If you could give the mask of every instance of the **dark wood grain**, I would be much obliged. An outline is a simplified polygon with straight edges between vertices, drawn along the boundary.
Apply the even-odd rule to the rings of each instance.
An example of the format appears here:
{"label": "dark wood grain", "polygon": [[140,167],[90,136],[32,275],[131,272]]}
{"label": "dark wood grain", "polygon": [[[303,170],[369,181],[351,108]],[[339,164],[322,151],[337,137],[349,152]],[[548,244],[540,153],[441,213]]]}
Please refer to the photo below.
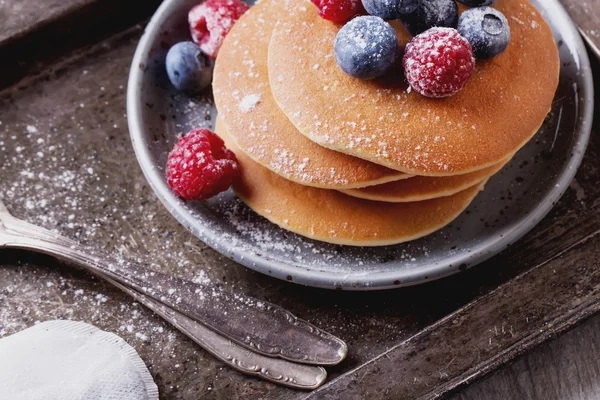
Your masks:
{"label": "dark wood grain", "polygon": [[[535,230],[496,258],[454,277],[416,287],[380,293],[343,293],[307,288],[275,280],[242,267],[211,250],[178,225],[153,194],[138,167],[129,141],[125,111],[125,90],[129,64],[142,29],[133,29],[84,50],[78,55],[53,64],[42,63],[36,74],[0,92],[0,196],[15,215],[89,244],[139,260],[152,268],[189,279],[209,279],[231,289],[274,302],[348,341],[351,351],[347,362],[329,370],[331,377],[340,376],[394,347],[433,375],[423,374],[432,386],[416,385],[424,396],[438,395],[479,376],[595,312],[596,253],[594,249],[600,224],[600,172],[597,161],[600,156],[600,138],[594,134],[588,153],[571,189]],[[116,333],[133,345],[149,366],[164,399],[302,398],[305,394],[246,377],[224,366],[153,315],[108,285],[47,257],[21,252],[0,250],[0,338],[44,320],[66,318],[85,321]],[[366,387],[385,397],[403,383],[406,360],[396,359],[392,369],[383,369],[378,380],[361,379],[352,384],[357,394]],[[465,318],[448,327],[452,312]],[[496,335],[494,328],[506,327],[504,334]],[[505,334],[509,323],[515,336]],[[562,304],[554,304],[559,298],[569,300]],[[411,376],[420,376],[412,367]],[[440,320],[444,326],[433,329]],[[564,317],[554,317],[559,310]]]}
{"label": "dark wood grain", "polygon": [[531,400],[588,400],[600,398],[600,316],[596,316],[591,320],[554,340],[549,341],[481,382],[469,387],[452,399],[457,400],[504,400],[508,399]]}
{"label": "dark wood grain", "polygon": [[161,0],[130,0],[125,2],[117,0],[47,0],[43,1],[23,0],[0,0],[0,61],[0,89],[8,86],[25,77],[43,72],[48,64],[57,62],[65,56],[70,57],[74,51],[107,38],[112,35],[146,19],[155,11]]}
{"label": "dark wood grain", "polygon": [[[600,230],[554,259],[537,267],[501,286],[496,290],[452,314],[349,374],[344,375],[306,398],[340,399],[387,398],[401,399],[436,398],[522,353],[526,349],[536,345],[570,327],[573,323],[596,313],[600,306]],[[393,371],[403,379],[390,381],[388,371]]]}
{"label": "dark wood grain", "polygon": [[582,33],[587,40],[597,56],[600,57],[600,0],[560,0],[579,27]]}
{"label": "dark wood grain", "polygon": [[81,8],[87,6],[95,0],[47,0],[43,2],[43,6],[40,6],[40,1],[32,0],[21,0],[19,1],[6,1],[0,2],[0,21],[4,21],[0,26],[0,46],[5,45],[11,41],[14,41],[39,29],[55,20],[63,19],[65,15],[72,13]]}

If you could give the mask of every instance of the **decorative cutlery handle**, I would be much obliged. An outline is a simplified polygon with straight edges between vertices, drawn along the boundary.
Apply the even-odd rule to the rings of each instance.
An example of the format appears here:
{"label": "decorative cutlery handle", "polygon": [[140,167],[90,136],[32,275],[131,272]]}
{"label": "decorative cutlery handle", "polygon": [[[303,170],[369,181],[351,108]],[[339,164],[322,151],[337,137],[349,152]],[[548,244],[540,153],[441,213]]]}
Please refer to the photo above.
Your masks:
{"label": "decorative cutlery handle", "polygon": [[259,353],[272,357],[277,357],[300,363],[323,365],[335,365],[342,361],[347,353],[347,345],[340,339],[319,329],[313,325],[297,318],[289,312],[275,305],[257,300],[247,296],[228,292],[213,284],[199,284],[150,270],[134,264],[109,259],[104,255],[88,250],[83,250],[81,246],[72,241],[49,231],[16,219],[4,220],[4,225],[11,236],[18,239],[14,246],[37,250],[69,260],[136,290],[201,323],[241,345]]}
{"label": "decorative cutlery handle", "polygon": [[309,390],[319,387],[326,380],[327,374],[324,368],[316,366],[297,364],[284,360],[264,356],[246,349],[212,331],[201,324],[170,308],[132,289],[126,287],[102,274],[98,275],[130,295],[137,301],[162,317],[180,331],[217,358],[241,372],[293,388]]}

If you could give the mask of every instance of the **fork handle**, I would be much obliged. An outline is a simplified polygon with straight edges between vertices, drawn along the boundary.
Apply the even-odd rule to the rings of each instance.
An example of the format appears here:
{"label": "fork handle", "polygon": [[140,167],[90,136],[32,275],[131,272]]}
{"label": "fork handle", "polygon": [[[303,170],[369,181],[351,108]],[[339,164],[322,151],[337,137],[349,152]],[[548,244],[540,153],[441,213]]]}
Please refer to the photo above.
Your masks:
{"label": "fork handle", "polygon": [[42,228],[15,219],[10,221],[3,221],[9,235],[15,241],[10,246],[39,251],[71,261],[88,269],[93,272],[102,274],[123,285],[142,293],[192,319],[199,322],[244,347],[267,356],[281,358],[298,363],[322,365],[335,365],[342,361],[347,353],[347,346],[342,340],[296,317],[288,311],[269,303],[259,301],[241,294],[230,293],[213,284],[199,284],[150,270],[135,264],[111,260],[105,255],[86,250],[74,242]]}

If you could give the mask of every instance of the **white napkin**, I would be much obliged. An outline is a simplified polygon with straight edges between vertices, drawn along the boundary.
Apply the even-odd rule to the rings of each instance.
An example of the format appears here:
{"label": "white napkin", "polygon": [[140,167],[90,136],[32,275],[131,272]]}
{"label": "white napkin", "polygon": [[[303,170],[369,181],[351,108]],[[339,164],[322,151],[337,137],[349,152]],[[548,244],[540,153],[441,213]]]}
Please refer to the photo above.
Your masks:
{"label": "white napkin", "polygon": [[135,350],[119,337],[82,322],[64,321],[48,321],[0,340],[0,397],[4,399],[23,400],[158,400],[158,390],[144,363]]}

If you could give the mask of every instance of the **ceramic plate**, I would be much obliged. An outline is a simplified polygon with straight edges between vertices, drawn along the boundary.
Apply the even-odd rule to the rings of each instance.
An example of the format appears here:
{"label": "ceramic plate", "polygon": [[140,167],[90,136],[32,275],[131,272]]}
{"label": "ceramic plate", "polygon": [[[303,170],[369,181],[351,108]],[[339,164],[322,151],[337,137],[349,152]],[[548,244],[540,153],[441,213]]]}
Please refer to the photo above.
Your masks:
{"label": "ceramic plate", "polygon": [[485,189],[465,212],[450,225],[434,234],[410,243],[377,248],[357,248],[327,244],[306,239],[281,229],[255,214],[229,191],[206,202],[184,202],[171,193],[166,182],[164,168],[168,153],[179,135],[197,127],[213,128],[216,112],[210,93],[201,98],[190,98],[175,91],[169,83],[165,71],[164,60],[168,48],[177,42],[190,39],[186,21],[187,13],[199,0],[166,0],[151,20],[137,48],[130,75],[128,91],[128,113],[130,133],[138,160],[147,179],[158,197],[178,221],[200,239],[221,253],[250,268],[277,278],[311,286],[352,290],[376,290],[416,284],[446,276],[477,264],[500,252],[534,227],[549,211],[568,187],[582,159],[590,134],[593,109],[593,85],[587,53],[578,32],[561,5],[555,0],[533,0],[553,29],[559,47],[562,64],[559,88],[551,112],[536,137],[519,152],[510,164],[488,182]]}

